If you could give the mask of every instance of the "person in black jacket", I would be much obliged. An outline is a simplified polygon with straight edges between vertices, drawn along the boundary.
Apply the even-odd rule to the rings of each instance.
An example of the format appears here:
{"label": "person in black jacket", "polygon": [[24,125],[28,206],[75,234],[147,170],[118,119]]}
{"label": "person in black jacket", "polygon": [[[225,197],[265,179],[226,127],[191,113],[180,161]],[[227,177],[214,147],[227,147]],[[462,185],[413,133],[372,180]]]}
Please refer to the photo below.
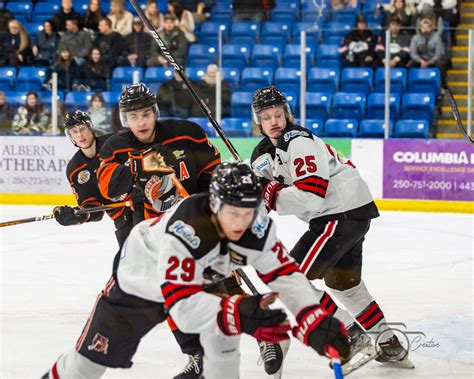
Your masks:
{"label": "person in black jacket", "polygon": [[79,77],[79,67],[74,59],[74,57],[68,48],[62,48],[59,53],[53,66],[49,71],[48,76],[50,79],[52,72],[56,72],[58,75],[58,89],[63,90],[72,90],[73,86],[76,82]]}
{"label": "person in black jacket", "polygon": [[81,84],[82,84],[88,87],[92,90],[102,90],[106,91],[108,88],[108,81],[110,78],[110,70],[108,65],[103,61],[102,54],[99,48],[95,47],[91,51],[89,58],[86,62],[81,68],[80,75],[81,80]]}
{"label": "person in black jacket", "polygon": [[0,66],[12,66],[29,65],[30,62],[33,56],[31,49],[31,41],[28,33],[22,24],[18,20],[14,19],[8,23],[8,31],[0,32]]}
{"label": "person in black jacket", "polygon": [[61,10],[57,13],[53,15],[53,21],[60,32],[66,31],[66,21],[72,19],[76,19],[80,25],[82,19],[81,14],[75,11],[73,7],[73,0],[62,0],[62,5]]}
{"label": "person in black jacket", "polygon": [[[411,37],[407,32],[401,29],[401,19],[395,16],[391,18],[389,26],[391,35],[390,56],[390,67],[406,67],[410,58],[410,43]],[[385,32],[378,38],[378,42],[376,46],[376,50],[378,57],[378,61],[382,67],[385,65],[385,47],[386,43]]]}
{"label": "person in black jacket", "polygon": [[195,103],[186,86],[179,75],[175,73],[173,78],[163,83],[160,87],[157,94],[157,101],[161,109],[161,115],[167,117],[186,118],[191,116],[192,108]]}
{"label": "person in black jacket", "polygon": [[58,32],[56,31],[55,26],[52,20],[45,20],[43,24],[43,31],[42,31],[36,35],[36,40],[32,50],[35,57],[33,63],[37,66],[50,66],[54,61],[55,57],[57,53],[59,43],[61,38]]}
{"label": "person in black jacket", "polygon": [[342,55],[344,65],[348,67],[371,67],[374,65],[376,58],[376,54],[375,49],[377,38],[373,31],[367,29],[367,22],[364,16],[358,16],[356,23],[356,28],[347,34],[343,39],[341,47],[339,50]]}
{"label": "person in black jacket", "polygon": [[101,9],[99,0],[91,0],[87,8],[86,14],[84,15],[83,24],[84,29],[88,30],[94,34],[99,32],[98,26],[99,20],[107,16]]}
{"label": "person in black jacket", "polygon": [[103,57],[105,62],[111,66],[109,67],[116,67],[117,59],[121,54],[123,46],[123,37],[119,33],[112,30],[112,22],[108,17],[100,19],[98,26],[100,32],[94,42],[94,47],[98,47],[104,55]]}
{"label": "person in black jacket", "polygon": [[152,38],[146,31],[145,33],[143,24],[139,18],[135,17],[133,21],[132,29],[133,31],[125,37],[123,46],[124,47],[120,61],[120,66],[140,66],[144,67],[149,56],[150,48],[151,50]]}

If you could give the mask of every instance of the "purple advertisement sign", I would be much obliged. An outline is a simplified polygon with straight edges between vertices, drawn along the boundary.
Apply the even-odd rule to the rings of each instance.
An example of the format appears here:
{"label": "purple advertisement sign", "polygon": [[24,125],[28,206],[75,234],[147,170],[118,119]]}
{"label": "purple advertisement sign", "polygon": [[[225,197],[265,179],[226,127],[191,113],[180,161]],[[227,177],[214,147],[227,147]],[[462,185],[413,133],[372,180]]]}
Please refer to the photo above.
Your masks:
{"label": "purple advertisement sign", "polygon": [[474,146],[464,140],[455,141],[451,140],[415,140],[401,139],[384,141],[383,184],[383,198],[404,199],[445,200],[458,201],[474,201]]}

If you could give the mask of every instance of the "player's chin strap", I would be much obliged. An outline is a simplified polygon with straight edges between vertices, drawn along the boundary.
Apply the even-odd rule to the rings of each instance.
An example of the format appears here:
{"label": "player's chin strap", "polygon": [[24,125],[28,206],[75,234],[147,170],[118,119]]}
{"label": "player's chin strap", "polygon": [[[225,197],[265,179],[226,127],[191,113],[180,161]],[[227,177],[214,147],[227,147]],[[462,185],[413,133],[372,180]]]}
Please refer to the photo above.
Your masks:
{"label": "player's chin strap", "polygon": [[474,144],[474,140],[469,134],[462,121],[461,115],[460,115],[457,104],[451,92],[447,89],[446,88],[445,92],[449,102],[453,116],[456,122],[458,127],[461,131],[466,139],[472,144]]}

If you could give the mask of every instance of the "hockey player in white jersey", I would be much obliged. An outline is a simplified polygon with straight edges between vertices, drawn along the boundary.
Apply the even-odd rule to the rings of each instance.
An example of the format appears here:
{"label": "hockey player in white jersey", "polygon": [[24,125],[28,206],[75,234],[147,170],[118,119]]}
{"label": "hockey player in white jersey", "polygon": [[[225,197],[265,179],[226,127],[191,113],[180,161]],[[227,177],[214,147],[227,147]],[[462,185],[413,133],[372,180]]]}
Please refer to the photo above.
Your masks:
{"label": "hockey player in white jersey", "polygon": [[[333,346],[343,358],[349,354],[349,342],[344,325],[321,307],[312,286],[277,238],[275,225],[261,208],[261,187],[258,179],[247,164],[224,162],[218,166],[211,179],[210,193],[196,194],[184,200],[158,218],[146,220],[134,227],[116,259],[114,274],[97,301],[74,351],[61,356],[44,378],[92,379],[101,377],[108,367],[129,368],[142,337],[169,314],[184,333],[199,333],[204,352],[204,377],[208,379],[239,378],[239,335],[244,332],[267,342],[277,342],[288,338],[289,323],[283,310],[264,307],[277,295],[297,319],[292,331],[293,335],[323,356],[328,346]],[[218,296],[206,291],[204,273],[208,267],[224,275],[241,266],[247,264],[253,266],[262,280],[275,292],[268,295],[245,296],[241,295]]]}
{"label": "hockey player in white jersey", "polygon": [[394,366],[414,368],[407,358],[408,353],[393,333],[387,329],[384,313],[367,289],[361,277],[362,259],[362,245],[372,219],[380,216],[367,185],[352,162],[339,157],[336,149],[326,144],[307,129],[296,125],[285,97],[275,86],[269,86],[255,92],[252,105],[253,119],[265,137],[254,149],[251,160],[252,167],[261,179],[264,186],[264,201],[268,209],[276,211],[281,215],[294,215],[309,224],[309,228],[301,237],[290,253],[310,280],[323,279],[332,292],[357,321],[350,327],[329,294],[321,292],[320,302],[329,313],[333,313],[346,323],[354,343],[361,335],[361,325],[366,331],[377,332],[387,330],[377,338],[379,352],[376,359]]}

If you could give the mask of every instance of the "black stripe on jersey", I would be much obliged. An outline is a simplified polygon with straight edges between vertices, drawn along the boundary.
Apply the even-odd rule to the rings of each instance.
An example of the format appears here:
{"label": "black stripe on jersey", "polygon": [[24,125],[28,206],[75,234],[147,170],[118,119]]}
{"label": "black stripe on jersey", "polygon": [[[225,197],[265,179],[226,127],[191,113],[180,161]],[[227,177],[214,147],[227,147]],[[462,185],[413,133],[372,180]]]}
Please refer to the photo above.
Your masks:
{"label": "black stripe on jersey", "polygon": [[303,191],[312,193],[322,198],[325,198],[329,181],[318,176],[311,176],[294,182],[294,185],[299,189]]}
{"label": "black stripe on jersey", "polygon": [[199,292],[203,291],[203,287],[200,285],[188,285],[178,284],[166,282],[161,285],[163,295],[165,299],[165,307],[169,310],[179,301],[189,297]]}
{"label": "black stripe on jersey", "polygon": [[258,275],[262,281],[266,284],[267,284],[282,276],[290,275],[295,272],[301,272],[298,266],[298,265],[293,262],[290,262],[268,273],[264,274],[257,272]]}

